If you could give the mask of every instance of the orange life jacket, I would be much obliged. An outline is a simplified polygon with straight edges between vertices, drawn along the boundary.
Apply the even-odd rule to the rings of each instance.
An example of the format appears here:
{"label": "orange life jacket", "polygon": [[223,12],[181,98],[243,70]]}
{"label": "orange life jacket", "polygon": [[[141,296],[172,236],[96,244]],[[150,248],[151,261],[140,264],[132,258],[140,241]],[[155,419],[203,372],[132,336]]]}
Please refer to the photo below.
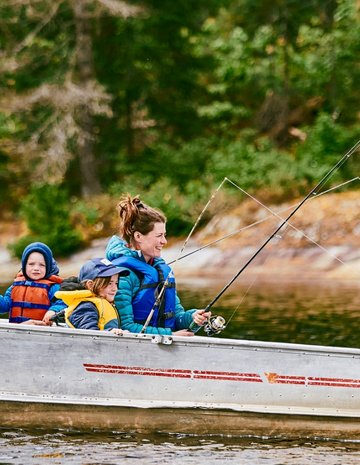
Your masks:
{"label": "orange life jacket", "polygon": [[56,283],[60,284],[63,280],[59,276],[53,275],[46,279],[36,280],[27,280],[22,273],[19,273],[14,281],[11,292],[12,305],[9,316],[9,322],[19,322],[19,319],[25,321],[29,319],[42,320],[42,319],[49,308],[51,304],[49,297],[49,293],[50,287]]}

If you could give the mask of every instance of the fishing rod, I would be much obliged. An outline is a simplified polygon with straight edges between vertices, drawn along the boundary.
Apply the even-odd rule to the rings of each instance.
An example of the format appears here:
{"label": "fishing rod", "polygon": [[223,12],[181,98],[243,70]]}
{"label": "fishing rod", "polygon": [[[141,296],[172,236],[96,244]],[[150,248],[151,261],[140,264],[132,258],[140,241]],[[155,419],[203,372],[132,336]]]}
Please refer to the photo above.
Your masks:
{"label": "fishing rod", "polygon": [[[235,231],[229,233],[221,237],[191,251],[183,255],[181,255],[176,259],[167,262],[168,266],[178,261],[188,257],[194,254],[219,243],[244,231],[260,224],[268,220],[274,216],[278,216],[279,214],[287,211],[292,208],[296,207],[299,203],[295,204],[277,212],[272,211],[271,209],[262,204],[256,199],[247,192],[230,180],[230,179],[226,178],[225,179],[258,203],[271,212],[271,215],[265,217],[241,228]],[[355,181],[360,181],[360,177],[358,176],[351,179],[320,193],[313,196],[312,199],[318,198],[319,197],[348,184]],[[302,233],[304,231],[298,230]],[[184,250],[184,247],[181,249]]]}
{"label": "fishing rod", "polygon": [[223,288],[212,300],[205,308],[205,312],[209,311],[212,307],[217,301],[226,291],[248,266],[266,246],[297,211],[301,208],[304,203],[313,195],[317,195],[316,191],[322,187],[325,183],[347,160],[356,152],[360,145],[360,140],[358,140],[354,146],[346,153],[342,157],[328,172],[304,198],[296,207],[280,224],[258,249],[248,260],[227,284]]}
{"label": "fishing rod", "polygon": [[[240,303],[238,305],[226,323],[225,319],[221,316],[210,316],[203,326],[204,332],[209,336],[219,333],[225,329],[229,324],[234,315],[237,311],[245,297],[248,293],[254,284],[256,279],[255,278],[248,288]],[[242,192],[271,213],[269,216],[252,224],[245,227],[238,231],[229,234],[213,242],[213,243],[217,242],[237,233],[254,226],[274,216],[282,220],[284,219],[278,214],[297,206],[298,204],[293,205],[277,212],[274,211],[262,203],[257,199],[235,183],[228,179],[227,180]],[[334,259],[338,261],[342,264],[345,264],[340,258],[333,254],[320,244],[315,241],[307,235],[307,234],[290,223],[286,223],[296,231],[302,233],[309,241],[313,243],[323,251],[329,254]],[[356,177],[351,180],[346,181],[316,195],[316,198],[356,180],[360,180],[360,177]],[[200,328],[195,323],[191,323],[189,329],[196,333]],[[194,253],[210,245],[208,244],[201,248],[191,252],[187,255]],[[311,198],[314,199],[315,195]],[[185,257],[183,256],[179,258]]]}

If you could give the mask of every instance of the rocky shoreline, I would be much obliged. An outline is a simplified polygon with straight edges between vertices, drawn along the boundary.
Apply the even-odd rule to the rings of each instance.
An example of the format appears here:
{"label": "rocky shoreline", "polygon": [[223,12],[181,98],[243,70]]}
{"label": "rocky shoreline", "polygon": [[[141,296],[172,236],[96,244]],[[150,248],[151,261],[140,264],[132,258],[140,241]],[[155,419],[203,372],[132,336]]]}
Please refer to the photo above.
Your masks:
{"label": "rocky shoreline", "polygon": [[[316,279],[326,280],[347,281],[360,285],[360,196],[358,190],[345,193],[325,195],[306,204],[291,222],[291,226],[284,227],[246,268],[243,273],[244,278],[255,276],[264,280],[299,280],[310,281]],[[281,222],[280,216],[274,216],[262,208],[256,207],[248,200],[238,206],[214,215],[210,222],[190,239],[182,255],[204,248],[180,260],[179,254],[184,242],[171,243],[164,249],[163,256],[167,262],[176,261],[173,265],[176,276],[180,279],[190,279],[200,277],[225,281],[238,272],[251,258]],[[87,259],[103,256],[108,238],[94,239],[89,248],[73,255],[65,260],[58,260],[62,276],[76,275],[80,267]],[[19,269],[19,261],[12,258],[4,244],[0,248],[0,284],[6,284],[10,282]],[[285,212],[292,208],[290,204],[269,206],[278,212]]]}
{"label": "rocky shoreline", "polygon": [[[331,280],[351,282],[360,286],[360,251],[348,246],[331,247],[326,254],[319,249],[314,247],[303,249],[289,248],[276,251],[264,249],[246,268],[243,272],[244,280],[255,277],[265,281],[276,281],[280,279],[284,281],[289,281],[299,280],[303,281],[320,280]],[[212,280],[226,281],[234,275],[249,261],[256,251],[256,247],[248,247],[228,249],[212,246],[196,252],[201,245],[196,241],[192,241],[182,254],[192,254],[179,260],[179,253],[183,244],[175,244],[164,250],[163,257],[167,262],[171,262],[178,279],[185,280],[192,279],[196,277]],[[94,240],[89,248],[73,255],[65,260],[58,260],[62,276],[77,275],[80,267],[85,261],[91,258],[103,256],[108,238]],[[0,285],[7,285],[19,270],[19,261],[12,258],[5,248],[0,248]]]}

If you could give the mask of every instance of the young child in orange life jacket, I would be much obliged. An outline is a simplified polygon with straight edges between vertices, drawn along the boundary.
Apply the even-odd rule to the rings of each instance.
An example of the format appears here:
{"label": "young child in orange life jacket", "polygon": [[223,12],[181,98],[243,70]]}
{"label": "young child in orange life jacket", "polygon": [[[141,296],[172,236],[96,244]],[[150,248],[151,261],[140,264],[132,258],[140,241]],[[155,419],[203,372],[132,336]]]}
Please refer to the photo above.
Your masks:
{"label": "young child in orange life jacket", "polygon": [[0,313],[9,313],[9,322],[14,323],[40,325],[51,325],[50,317],[60,310],[64,308],[64,304],[54,298],[55,292],[59,290],[62,279],[58,276],[59,269],[51,250],[47,245],[41,242],[35,242],[30,244],[24,249],[21,262],[22,268],[15,278],[14,282],[6,291],[4,296],[0,295]]}
{"label": "young child in orange life jacket", "polygon": [[86,262],[81,268],[77,282],[73,280],[65,280],[61,289],[56,293],[56,297],[64,302],[68,306],[65,310],[65,320],[67,325],[72,328],[110,331],[118,335],[129,332],[121,330],[120,321],[120,317],[113,303],[115,295],[118,290],[119,278],[120,274],[124,276],[129,274],[128,270],[124,268],[114,266],[109,260],[105,259],[96,258]]}

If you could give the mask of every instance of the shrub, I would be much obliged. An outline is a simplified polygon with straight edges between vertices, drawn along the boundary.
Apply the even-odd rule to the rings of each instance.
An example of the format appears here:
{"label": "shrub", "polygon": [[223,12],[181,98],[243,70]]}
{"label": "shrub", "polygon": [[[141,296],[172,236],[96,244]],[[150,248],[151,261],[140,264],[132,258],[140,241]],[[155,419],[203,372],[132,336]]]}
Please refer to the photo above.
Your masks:
{"label": "shrub", "polygon": [[79,249],[82,243],[81,237],[78,231],[74,228],[70,218],[69,197],[66,191],[57,185],[36,185],[31,188],[29,193],[21,203],[20,212],[26,222],[29,232],[27,236],[22,237],[14,244],[10,247],[15,256],[20,257],[25,246],[31,242],[36,241],[40,241],[46,243],[52,250],[55,256],[66,256]]}

